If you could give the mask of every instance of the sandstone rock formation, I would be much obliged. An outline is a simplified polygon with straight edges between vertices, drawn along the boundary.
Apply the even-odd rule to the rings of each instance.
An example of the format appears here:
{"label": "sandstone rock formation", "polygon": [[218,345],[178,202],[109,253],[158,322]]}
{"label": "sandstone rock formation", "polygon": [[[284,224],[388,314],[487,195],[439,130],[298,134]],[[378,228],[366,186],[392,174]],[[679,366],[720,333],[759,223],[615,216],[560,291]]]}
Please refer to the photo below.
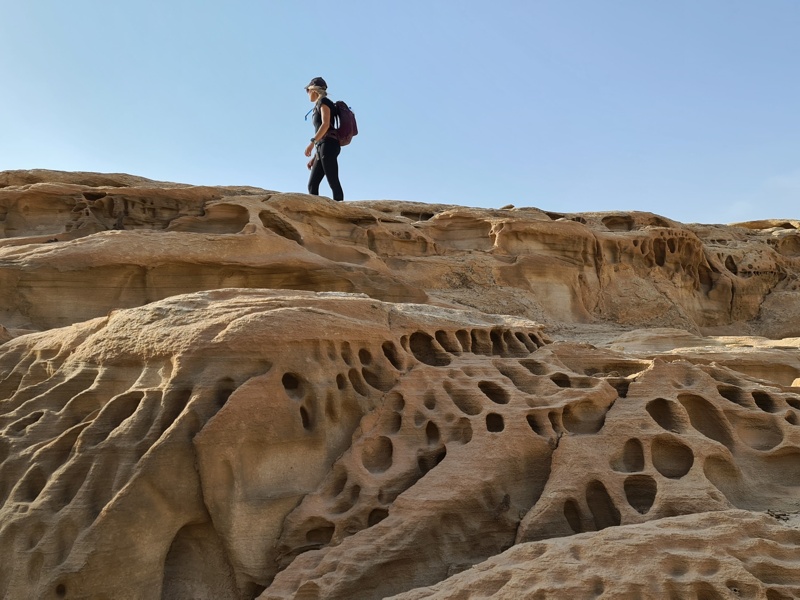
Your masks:
{"label": "sandstone rock formation", "polygon": [[29,171],[0,173],[0,551],[0,596],[7,598],[345,599],[360,598],[789,598],[800,596],[800,365],[799,222],[773,221],[734,225],[685,225],[646,213],[553,214],[532,208],[490,210],[384,201],[346,203],[244,187],[197,187],[119,175]]}

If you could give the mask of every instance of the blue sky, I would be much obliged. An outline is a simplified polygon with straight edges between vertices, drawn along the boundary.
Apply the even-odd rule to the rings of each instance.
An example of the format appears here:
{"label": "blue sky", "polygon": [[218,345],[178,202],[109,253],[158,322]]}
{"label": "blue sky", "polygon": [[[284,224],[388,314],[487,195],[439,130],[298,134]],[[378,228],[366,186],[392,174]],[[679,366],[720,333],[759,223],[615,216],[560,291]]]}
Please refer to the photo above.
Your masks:
{"label": "blue sky", "polygon": [[723,223],[764,218],[800,218],[800,2],[796,0],[553,0],[438,1],[198,0],[69,0],[0,0],[0,169],[40,168],[129,173],[157,179],[197,184],[252,185],[282,191],[305,191],[307,176],[303,151],[313,129],[303,118],[310,105],[302,88],[315,75],[327,78],[331,98],[347,100],[357,115],[360,133],[339,157],[343,186],[348,200],[391,199],[495,207],[511,204],[559,212],[645,210],[685,222]]}

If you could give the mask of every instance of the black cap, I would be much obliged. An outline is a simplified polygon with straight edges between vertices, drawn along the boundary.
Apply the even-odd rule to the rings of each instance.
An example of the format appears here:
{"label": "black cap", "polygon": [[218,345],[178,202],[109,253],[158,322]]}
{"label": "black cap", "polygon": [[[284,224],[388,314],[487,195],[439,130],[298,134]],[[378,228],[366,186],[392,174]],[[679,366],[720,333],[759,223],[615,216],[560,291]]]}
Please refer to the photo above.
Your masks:
{"label": "black cap", "polygon": [[311,80],[311,82],[303,89],[307,89],[311,87],[319,87],[327,90],[327,84],[322,77],[316,77]]}

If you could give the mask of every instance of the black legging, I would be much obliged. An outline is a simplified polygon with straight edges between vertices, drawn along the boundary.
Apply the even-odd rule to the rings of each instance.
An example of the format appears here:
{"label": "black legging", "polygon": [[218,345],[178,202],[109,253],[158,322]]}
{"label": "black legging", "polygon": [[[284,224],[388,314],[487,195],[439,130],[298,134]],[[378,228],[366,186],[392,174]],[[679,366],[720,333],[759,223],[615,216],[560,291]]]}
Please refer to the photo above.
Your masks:
{"label": "black legging", "polygon": [[328,183],[332,191],[334,200],[341,201],[344,199],[343,191],[339,179],[337,158],[340,152],[341,148],[338,141],[326,139],[316,147],[316,154],[309,177],[308,188],[309,193],[313,195],[319,195],[319,187],[323,178],[327,178]]}

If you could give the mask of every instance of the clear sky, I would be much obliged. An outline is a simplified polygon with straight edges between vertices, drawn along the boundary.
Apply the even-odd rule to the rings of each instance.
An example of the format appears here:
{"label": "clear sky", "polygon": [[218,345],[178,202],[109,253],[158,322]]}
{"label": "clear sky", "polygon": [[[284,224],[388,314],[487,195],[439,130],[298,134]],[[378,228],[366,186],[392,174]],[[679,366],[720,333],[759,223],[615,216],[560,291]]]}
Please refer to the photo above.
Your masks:
{"label": "clear sky", "polygon": [[346,100],[358,117],[360,134],[340,155],[341,178],[348,200],[391,199],[492,207],[512,204],[559,212],[645,210],[685,222],[723,223],[764,218],[800,218],[800,0],[407,0],[401,1],[237,0],[0,0],[0,169],[48,169],[130,173],[156,179],[196,184],[251,185],[281,191],[305,191],[308,174],[303,150],[314,130],[302,117],[311,107],[303,88],[314,75],[327,78],[331,98]]}

